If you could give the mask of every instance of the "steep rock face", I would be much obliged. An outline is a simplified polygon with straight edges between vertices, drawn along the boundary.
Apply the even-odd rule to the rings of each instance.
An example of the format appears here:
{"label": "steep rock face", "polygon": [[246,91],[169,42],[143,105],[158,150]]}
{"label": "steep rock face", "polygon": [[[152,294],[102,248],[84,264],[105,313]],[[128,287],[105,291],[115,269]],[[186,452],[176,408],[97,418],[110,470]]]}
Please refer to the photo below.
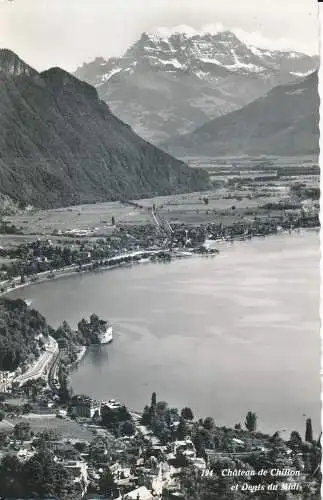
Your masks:
{"label": "steep rock face", "polygon": [[27,76],[36,76],[37,74],[36,70],[35,70],[18,57],[15,53],[8,49],[0,49],[0,71],[8,74],[14,76],[24,75]]}
{"label": "steep rock face", "polygon": [[271,51],[250,46],[242,42],[230,30],[214,34],[206,34],[191,33],[151,34],[143,33],[140,39],[130,47],[122,57],[105,60],[101,57],[77,69],[75,76],[97,87],[100,97],[108,103],[114,113],[130,125],[142,136],[157,143],[179,134],[183,134],[192,130],[213,118],[230,112],[243,106],[259,97],[274,86],[304,77],[308,72],[312,72],[317,66],[317,59],[295,52]]}
{"label": "steep rock face", "polygon": [[319,148],[318,140],[319,136],[319,109],[318,80],[317,71],[302,80],[276,87],[265,95],[241,109],[210,121],[191,133],[173,138],[161,146],[176,156],[184,156],[240,154],[262,154],[280,155],[318,154]]}
{"label": "steep rock face", "polygon": [[30,203],[43,208],[89,202],[141,197],[203,189],[208,185],[208,176],[203,172],[194,170],[137,136],[130,127],[114,116],[106,104],[98,98],[97,92],[93,87],[58,68],[53,68],[40,74],[30,68],[13,53],[8,58],[8,50],[5,58],[12,61],[5,65],[0,59],[0,192],[24,204]]}

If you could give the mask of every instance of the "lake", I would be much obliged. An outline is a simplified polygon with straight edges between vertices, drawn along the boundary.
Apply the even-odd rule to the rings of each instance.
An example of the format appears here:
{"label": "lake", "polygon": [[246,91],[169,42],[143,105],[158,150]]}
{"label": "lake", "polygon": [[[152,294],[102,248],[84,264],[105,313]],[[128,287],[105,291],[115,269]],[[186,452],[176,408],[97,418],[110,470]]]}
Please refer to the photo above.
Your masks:
{"label": "lake", "polygon": [[306,417],[312,417],[315,437],[319,435],[320,403],[319,233],[314,230],[291,234],[285,234],[230,244],[222,244],[220,254],[214,257],[195,257],[166,264],[142,264],[126,268],[82,274],[42,283],[11,292],[10,297],[21,297],[31,299],[34,307],[44,314],[50,323],[56,327],[65,319],[74,327],[81,317],[88,317],[93,311],[114,324],[114,342],[109,345],[92,347],[70,376],[75,393],[84,393],[99,399],[119,399],[131,407],[139,410],[150,401],[151,393],[156,390],[158,400],[164,400],[174,407],[190,406],[197,417],[213,416],[218,425],[230,426],[243,421],[248,410],[257,412],[259,429],[268,432],[297,429],[304,434]]}

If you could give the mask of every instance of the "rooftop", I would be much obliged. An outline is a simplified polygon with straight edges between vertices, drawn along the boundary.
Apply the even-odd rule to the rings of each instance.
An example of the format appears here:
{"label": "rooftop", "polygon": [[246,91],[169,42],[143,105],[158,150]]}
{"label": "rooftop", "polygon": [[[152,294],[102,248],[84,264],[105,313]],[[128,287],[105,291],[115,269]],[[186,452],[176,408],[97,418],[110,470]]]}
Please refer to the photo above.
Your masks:
{"label": "rooftop", "polygon": [[132,500],[130,499],[137,500],[153,500],[153,497],[151,492],[144,486],[142,486],[126,494],[125,497],[126,500]]}

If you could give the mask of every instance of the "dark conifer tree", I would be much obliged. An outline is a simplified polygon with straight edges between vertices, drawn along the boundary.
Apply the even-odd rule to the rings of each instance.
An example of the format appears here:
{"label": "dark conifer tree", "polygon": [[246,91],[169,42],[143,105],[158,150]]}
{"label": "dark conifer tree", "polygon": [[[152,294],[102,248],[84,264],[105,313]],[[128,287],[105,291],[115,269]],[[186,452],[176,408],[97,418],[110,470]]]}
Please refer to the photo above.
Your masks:
{"label": "dark conifer tree", "polygon": [[313,434],[312,427],[312,423],[310,418],[309,417],[306,421],[305,441],[310,442],[314,441],[313,440]]}
{"label": "dark conifer tree", "polygon": [[156,408],[157,405],[156,392],[154,392],[152,393],[151,402],[151,408]]}

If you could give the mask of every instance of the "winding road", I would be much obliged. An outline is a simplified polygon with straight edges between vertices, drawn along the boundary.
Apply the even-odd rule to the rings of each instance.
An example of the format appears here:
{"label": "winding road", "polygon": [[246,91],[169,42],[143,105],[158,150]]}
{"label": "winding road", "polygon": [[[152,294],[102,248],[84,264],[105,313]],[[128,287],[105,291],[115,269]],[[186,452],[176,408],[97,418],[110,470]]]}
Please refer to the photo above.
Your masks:
{"label": "winding road", "polygon": [[13,381],[17,382],[21,385],[32,379],[37,379],[43,376],[46,370],[52,362],[55,357],[58,353],[59,349],[56,340],[49,335],[47,345],[45,346],[45,350],[40,356],[34,364],[28,368],[26,372],[16,377]]}

